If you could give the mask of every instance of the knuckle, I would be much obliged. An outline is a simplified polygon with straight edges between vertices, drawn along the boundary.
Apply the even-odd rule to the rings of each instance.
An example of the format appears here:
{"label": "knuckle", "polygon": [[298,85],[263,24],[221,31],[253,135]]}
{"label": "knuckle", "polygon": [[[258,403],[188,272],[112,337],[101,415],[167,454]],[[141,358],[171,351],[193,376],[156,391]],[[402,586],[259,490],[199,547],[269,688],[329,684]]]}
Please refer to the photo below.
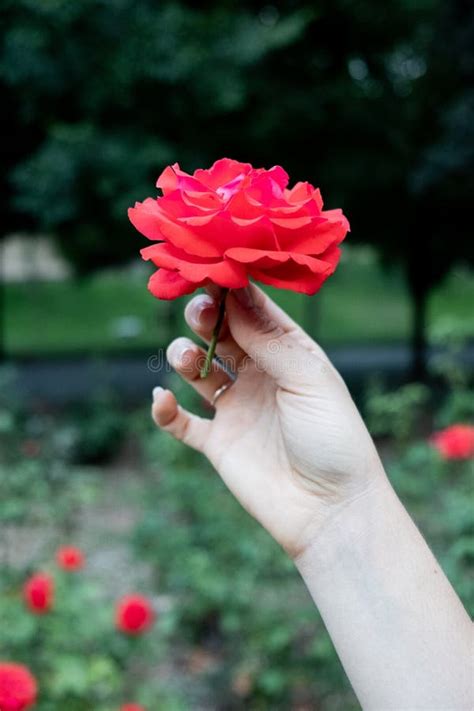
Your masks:
{"label": "knuckle", "polygon": [[274,339],[279,339],[284,335],[284,331],[282,327],[273,320],[261,314],[260,314],[258,318],[258,329],[261,335],[267,337]]}
{"label": "knuckle", "polygon": [[191,432],[191,419],[187,416],[181,412],[178,417],[179,417],[179,421],[177,423],[177,428],[175,436],[181,441],[185,444],[189,443]]}

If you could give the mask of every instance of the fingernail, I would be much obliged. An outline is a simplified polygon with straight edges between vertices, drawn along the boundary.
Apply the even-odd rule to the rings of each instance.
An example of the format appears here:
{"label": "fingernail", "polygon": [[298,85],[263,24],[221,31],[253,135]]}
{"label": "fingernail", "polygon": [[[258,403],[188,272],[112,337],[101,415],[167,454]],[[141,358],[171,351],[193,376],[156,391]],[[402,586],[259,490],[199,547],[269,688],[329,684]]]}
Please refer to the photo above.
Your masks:
{"label": "fingernail", "polygon": [[251,291],[249,287],[245,287],[245,288],[233,290],[232,292],[239,303],[243,307],[248,309],[254,306],[254,300]]}
{"label": "fingernail", "polygon": [[192,360],[195,346],[189,339],[183,338],[179,338],[170,344],[167,351],[167,360],[175,367],[181,367],[189,364]]}
{"label": "fingernail", "polygon": [[152,392],[153,400],[157,399],[158,396],[163,392],[164,392],[164,388],[160,386],[155,386],[157,387],[154,387]]}
{"label": "fingernail", "polygon": [[191,327],[196,329],[212,325],[215,321],[217,308],[216,303],[213,298],[208,295],[199,295],[190,301],[185,308],[185,318],[187,322]]}

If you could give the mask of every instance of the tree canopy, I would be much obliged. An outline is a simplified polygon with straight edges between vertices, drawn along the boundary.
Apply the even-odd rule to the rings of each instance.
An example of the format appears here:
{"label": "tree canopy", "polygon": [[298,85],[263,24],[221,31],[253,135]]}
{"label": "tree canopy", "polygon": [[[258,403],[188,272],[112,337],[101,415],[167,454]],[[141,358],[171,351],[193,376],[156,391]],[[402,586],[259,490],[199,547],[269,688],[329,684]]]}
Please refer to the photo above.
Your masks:
{"label": "tree canopy", "polygon": [[155,193],[154,181],[164,165],[177,160],[187,171],[226,155],[266,166],[281,163],[295,180],[307,179],[322,187],[327,207],[342,206],[352,220],[352,239],[373,244],[386,260],[402,262],[413,294],[421,304],[426,293],[459,260],[474,263],[474,249],[468,211],[473,188],[474,138],[474,7],[466,0],[388,0],[382,4],[366,0],[283,0],[274,4],[214,0],[197,4],[180,0],[84,0],[76,4],[66,0],[4,0],[2,17],[3,41],[0,70],[8,113],[3,115],[2,146],[6,162],[2,194],[5,229],[20,225],[54,232],[62,249],[80,272],[122,261],[137,253],[139,244],[126,219],[126,206]]}

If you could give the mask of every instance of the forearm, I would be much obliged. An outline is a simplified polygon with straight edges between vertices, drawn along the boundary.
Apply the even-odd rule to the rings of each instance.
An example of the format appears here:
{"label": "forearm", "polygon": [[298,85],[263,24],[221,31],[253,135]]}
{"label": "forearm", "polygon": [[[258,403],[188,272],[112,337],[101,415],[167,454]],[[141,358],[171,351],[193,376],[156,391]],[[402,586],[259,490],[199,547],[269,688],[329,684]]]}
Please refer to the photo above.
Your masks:
{"label": "forearm", "polygon": [[344,509],[323,529],[296,562],[311,594],[320,611],[343,665],[363,708],[378,711],[403,711],[426,710],[455,711],[473,708],[472,669],[472,631],[470,619],[425,542],[385,478],[381,477],[380,482],[365,496]]}

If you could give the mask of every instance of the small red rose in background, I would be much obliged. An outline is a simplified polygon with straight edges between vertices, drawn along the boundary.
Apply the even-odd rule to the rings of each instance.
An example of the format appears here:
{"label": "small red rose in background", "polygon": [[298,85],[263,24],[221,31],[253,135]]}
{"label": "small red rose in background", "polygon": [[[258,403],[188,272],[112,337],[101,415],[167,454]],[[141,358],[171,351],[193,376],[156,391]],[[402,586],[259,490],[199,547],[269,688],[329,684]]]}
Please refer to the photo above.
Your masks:
{"label": "small red rose in background", "polygon": [[[224,158],[215,162],[209,170],[198,169],[191,175],[181,170],[178,163],[166,168],[156,183],[164,195],[157,198],[149,198],[129,209],[129,218],[137,230],[156,243],[141,251],[142,257],[153,262],[160,269],[150,277],[149,290],[159,299],[173,299],[210,284],[215,284],[225,289],[246,287],[250,279],[276,287],[313,295],[335,270],[340,257],[339,244],[349,231],[349,223],[340,209],[324,210],[320,191],[307,182],[298,182],[289,190],[289,176],[280,165],[269,169],[255,168],[250,164]],[[220,316],[202,373],[203,378],[207,375],[214,352],[224,311],[224,291]]]}
{"label": "small red rose in background", "polygon": [[68,571],[75,571],[83,568],[85,564],[85,558],[84,554],[80,548],[73,546],[63,546],[58,549],[56,553],[56,561],[58,566]]}
{"label": "small red rose in background", "polygon": [[9,662],[0,662],[0,711],[23,711],[29,708],[35,703],[37,695],[37,684],[35,679],[27,667],[20,664]]}
{"label": "small red rose in background", "polygon": [[128,703],[123,705],[122,704],[120,711],[146,711],[144,707],[138,704],[132,703]]}
{"label": "small red rose in background", "polygon": [[115,620],[117,629],[129,635],[138,635],[143,633],[151,627],[156,617],[149,599],[142,595],[136,594],[131,594],[123,597],[117,602],[116,609]]}
{"label": "small red rose in background", "polygon": [[431,441],[443,459],[450,460],[459,460],[474,458],[474,426],[466,424],[455,424],[433,435]]}
{"label": "small red rose in background", "polygon": [[48,573],[36,573],[25,582],[23,589],[23,597],[26,604],[33,613],[38,614],[43,614],[48,612],[52,607],[54,599],[54,580]]}

